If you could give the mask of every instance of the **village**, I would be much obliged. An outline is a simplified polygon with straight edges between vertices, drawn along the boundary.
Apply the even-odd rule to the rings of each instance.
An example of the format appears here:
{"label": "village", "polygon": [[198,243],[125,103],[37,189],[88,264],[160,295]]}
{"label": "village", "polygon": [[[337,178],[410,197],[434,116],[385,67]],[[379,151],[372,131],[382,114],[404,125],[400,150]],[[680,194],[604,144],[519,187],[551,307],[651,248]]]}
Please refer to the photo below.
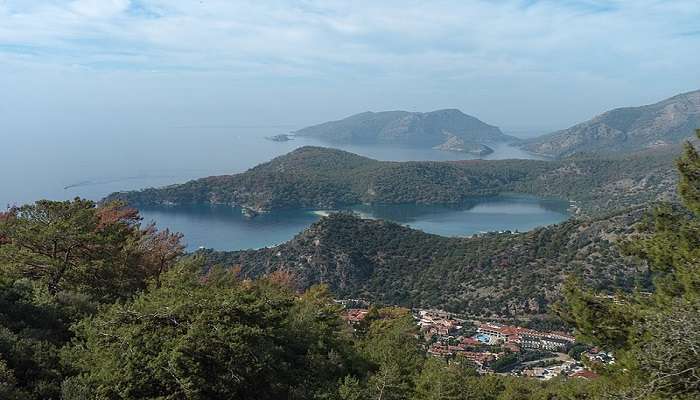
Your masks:
{"label": "village", "polygon": [[[449,362],[465,362],[472,366],[481,374],[497,374],[528,377],[541,380],[547,380],[561,376],[586,379],[594,379],[598,376],[589,366],[596,364],[610,364],[615,362],[614,357],[593,347],[577,342],[575,337],[564,331],[542,331],[488,321],[461,319],[446,311],[429,309],[413,309],[412,313],[418,327],[428,355],[443,358]],[[357,325],[368,315],[368,308],[346,308],[342,316],[350,325]]]}

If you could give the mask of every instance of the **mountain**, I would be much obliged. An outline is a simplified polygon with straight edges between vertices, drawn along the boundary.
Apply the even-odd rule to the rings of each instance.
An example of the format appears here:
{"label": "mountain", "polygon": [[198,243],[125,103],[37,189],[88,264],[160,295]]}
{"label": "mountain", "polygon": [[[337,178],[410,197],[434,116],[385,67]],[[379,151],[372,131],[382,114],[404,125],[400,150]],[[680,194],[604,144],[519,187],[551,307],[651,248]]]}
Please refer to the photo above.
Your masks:
{"label": "mountain", "polygon": [[521,144],[524,149],[534,153],[556,157],[565,157],[578,152],[605,153],[629,152],[671,144],[675,144],[692,137],[695,129],[700,128],[700,90],[678,95],[654,104],[637,107],[618,108],[604,113],[586,122],[581,123],[567,129],[525,141]]}
{"label": "mountain", "polygon": [[290,273],[301,289],[320,283],[326,284],[339,298],[364,298],[375,302],[427,308],[433,307],[484,316],[506,316],[544,313],[550,304],[559,299],[561,285],[568,275],[576,275],[593,287],[613,291],[618,288],[628,290],[638,281],[647,281],[647,268],[638,261],[620,254],[615,243],[633,231],[633,225],[645,215],[644,209],[637,209],[610,217],[586,221],[574,219],[559,224],[519,234],[492,233],[466,238],[449,238],[428,234],[386,221],[361,219],[347,214],[333,214],[320,220],[288,242],[277,247],[236,252],[198,251],[209,265],[235,266],[245,278],[255,278],[278,270]]}
{"label": "mountain", "polygon": [[676,147],[661,149],[617,157],[578,157],[555,161],[523,160],[474,160],[439,162],[392,162],[378,161],[343,151],[319,147],[302,147],[240,174],[208,177],[162,188],[153,188],[137,191],[113,193],[104,200],[122,200],[134,206],[189,204],[227,204],[241,207],[253,214],[277,209],[292,208],[326,208],[363,203],[382,204],[459,204],[471,197],[514,192],[576,201],[576,207],[581,213],[593,215],[673,196],[676,177],[673,161],[677,152]]}
{"label": "mountain", "polygon": [[[433,148],[455,151],[469,151],[470,145],[513,140],[515,139],[502,133],[499,128],[485,123],[456,109],[444,109],[425,113],[400,111],[366,112],[354,115],[338,121],[332,121],[301,129],[295,132],[296,135],[314,137],[333,143],[360,144],[397,144],[407,146]],[[450,145],[457,142],[458,146]]]}

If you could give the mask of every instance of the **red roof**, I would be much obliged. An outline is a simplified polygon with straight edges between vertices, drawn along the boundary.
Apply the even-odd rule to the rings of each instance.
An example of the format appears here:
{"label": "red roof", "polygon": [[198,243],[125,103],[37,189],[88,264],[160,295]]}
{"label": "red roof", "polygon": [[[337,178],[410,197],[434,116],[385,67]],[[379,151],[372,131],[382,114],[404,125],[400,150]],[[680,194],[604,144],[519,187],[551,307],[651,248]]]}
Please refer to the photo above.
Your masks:
{"label": "red roof", "polygon": [[347,321],[352,323],[361,321],[365,318],[368,313],[368,310],[362,309],[349,309],[342,313],[342,318]]}
{"label": "red roof", "polygon": [[575,377],[582,378],[591,380],[594,379],[598,378],[599,376],[598,374],[592,371],[584,369],[573,374],[570,376]]}

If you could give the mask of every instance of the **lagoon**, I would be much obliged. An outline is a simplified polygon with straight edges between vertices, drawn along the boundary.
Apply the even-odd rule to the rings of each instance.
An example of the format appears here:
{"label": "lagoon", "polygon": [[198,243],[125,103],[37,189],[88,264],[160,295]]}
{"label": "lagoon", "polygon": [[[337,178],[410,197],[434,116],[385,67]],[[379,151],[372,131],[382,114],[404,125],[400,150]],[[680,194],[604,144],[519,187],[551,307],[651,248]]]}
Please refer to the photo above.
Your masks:
{"label": "lagoon", "polygon": [[490,231],[526,231],[537,227],[560,222],[568,218],[568,202],[520,195],[504,195],[491,197],[474,198],[458,206],[394,205],[360,205],[334,210],[287,210],[275,211],[252,218],[244,217],[239,208],[204,205],[144,208],[140,210],[145,222],[155,222],[160,227],[182,232],[188,250],[193,251],[200,247],[212,248],[218,250],[235,250],[268,247],[287,241],[328,213],[336,211],[352,212],[363,218],[381,218],[430,233],[446,236],[461,237]]}
{"label": "lagoon", "polygon": [[[272,126],[164,126],[125,121],[113,125],[87,126],[82,119],[74,125],[54,124],[55,136],[45,136],[27,120],[11,134],[3,135],[4,153],[0,163],[0,208],[28,203],[41,199],[64,200],[80,197],[97,201],[114,191],[133,190],[179,183],[206,176],[237,173],[305,145],[334,147],[379,160],[394,161],[429,160],[440,161],[480,158],[472,155],[435,150],[376,145],[352,145],[334,146],[309,138],[298,138],[285,142],[273,142],[264,138],[289,131],[292,127]],[[450,236],[463,236],[485,231],[502,230],[525,230],[567,219],[565,203],[523,197],[517,198],[500,197],[470,201],[458,207],[401,205],[383,206],[355,206],[346,208],[367,218],[383,218],[432,233]],[[222,250],[256,248],[273,245],[288,240],[319,219],[324,210],[291,210],[279,211],[249,219],[242,216],[239,209],[227,207],[193,206],[141,210],[146,222],[155,221],[159,226],[184,233],[189,251],[201,246]],[[491,159],[518,158],[537,158],[514,146],[503,143],[492,146],[496,152],[482,158]]]}

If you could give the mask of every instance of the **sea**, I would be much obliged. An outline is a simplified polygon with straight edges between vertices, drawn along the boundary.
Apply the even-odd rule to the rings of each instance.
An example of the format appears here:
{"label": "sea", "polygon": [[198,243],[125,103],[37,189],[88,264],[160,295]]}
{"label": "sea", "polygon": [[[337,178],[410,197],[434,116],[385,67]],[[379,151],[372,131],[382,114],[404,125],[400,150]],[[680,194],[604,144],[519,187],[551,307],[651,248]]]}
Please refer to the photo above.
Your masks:
{"label": "sea", "polygon": [[[40,199],[65,200],[77,197],[98,200],[113,192],[171,185],[206,176],[239,173],[261,163],[305,145],[334,147],[379,160],[397,161],[420,160],[455,160],[477,158],[470,155],[433,150],[370,145],[333,146],[310,138],[298,138],[285,142],[269,141],[266,137],[289,132],[296,127],[281,125],[260,126],[214,125],[186,125],[150,130],[116,120],[113,125],[85,127],[71,131],[64,129],[48,135],[52,128],[46,125],[45,130],[33,129],[21,134],[3,132],[0,142],[0,206],[6,207],[33,202]],[[283,210],[251,218],[244,217],[239,209],[219,206],[201,206],[146,208],[140,210],[145,222],[154,222],[160,227],[182,232],[188,249],[193,250],[202,247],[224,250],[235,250],[273,246],[290,239],[323,216],[334,211],[349,211],[366,218],[382,218],[431,233],[449,236],[467,236],[488,231],[523,231],[568,219],[567,201],[516,195],[472,199],[459,206],[375,205],[358,205],[342,210]],[[493,145],[495,151],[483,159],[536,158],[508,144]]]}

